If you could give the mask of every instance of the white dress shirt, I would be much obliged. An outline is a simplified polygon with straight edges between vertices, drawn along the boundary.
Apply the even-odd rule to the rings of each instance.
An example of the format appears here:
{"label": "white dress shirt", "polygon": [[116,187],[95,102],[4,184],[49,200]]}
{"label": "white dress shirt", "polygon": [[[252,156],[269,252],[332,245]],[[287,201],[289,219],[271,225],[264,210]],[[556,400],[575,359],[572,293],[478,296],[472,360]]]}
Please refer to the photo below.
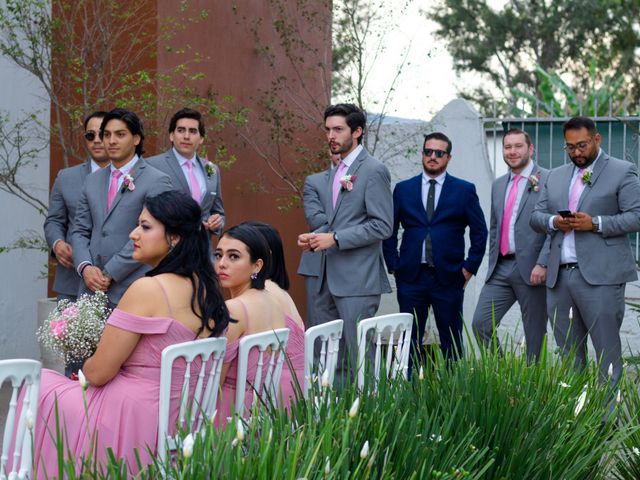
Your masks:
{"label": "white dress shirt", "polygon": [[[519,181],[516,199],[510,221],[508,231],[508,236],[509,250],[507,254],[512,254],[516,252],[515,237],[515,225],[521,201],[525,191],[530,186],[529,178],[533,171],[534,166],[533,162],[530,161],[528,165],[524,168],[520,174],[524,178]],[[506,205],[508,196],[516,174],[511,172],[509,181],[506,188],[504,201],[503,205]],[[498,231],[499,239],[501,229]]]}
{"label": "white dress shirt", "polygon": [[[126,175],[130,172],[132,168],[139,158],[136,153],[131,160],[121,167],[117,169],[110,163],[110,172],[112,175],[115,170],[119,170],[122,174],[118,180],[118,190],[120,190],[124,181]],[[111,174],[108,180],[107,190],[109,189],[111,182]]]}
{"label": "white dress shirt", "polygon": [[[422,176],[422,182],[421,193],[422,203],[426,213],[428,192],[430,185],[429,181],[432,179],[436,180],[435,188],[434,205],[434,215],[437,207],[443,184],[445,180],[446,175],[446,171],[441,174],[437,177],[433,178],[429,176],[423,171]],[[421,263],[426,263],[425,252],[425,242],[423,242]]]}

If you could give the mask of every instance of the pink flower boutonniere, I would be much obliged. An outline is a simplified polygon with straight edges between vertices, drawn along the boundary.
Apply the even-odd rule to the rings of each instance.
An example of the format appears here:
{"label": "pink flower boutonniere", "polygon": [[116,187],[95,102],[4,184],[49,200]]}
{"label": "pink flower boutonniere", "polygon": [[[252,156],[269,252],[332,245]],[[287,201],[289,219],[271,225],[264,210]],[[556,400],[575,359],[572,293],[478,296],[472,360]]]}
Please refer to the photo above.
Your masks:
{"label": "pink flower boutonniere", "polygon": [[539,192],[540,188],[539,186],[540,176],[540,172],[536,172],[538,173],[533,174],[528,177],[528,191]]}
{"label": "pink flower boutonniere", "polygon": [[204,160],[204,167],[207,174],[209,178],[216,175],[216,171],[213,162],[209,161],[206,157]]}
{"label": "pink flower boutonniere", "polygon": [[122,183],[121,193],[124,193],[126,190],[133,191],[135,190],[135,187],[134,180],[131,174],[127,174],[124,176],[123,185]]}
{"label": "pink flower boutonniere", "polygon": [[592,172],[588,170],[584,172],[581,178],[583,184],[591,186],[591,182]]}
{"label": "pink flower boutonniere", "polygon": [[353,183],[354,183],[356,179],[356,175],[345,175],[340,178],[340,182],[343,191],[348,191],[348,192],[352,191],[353,187]]}

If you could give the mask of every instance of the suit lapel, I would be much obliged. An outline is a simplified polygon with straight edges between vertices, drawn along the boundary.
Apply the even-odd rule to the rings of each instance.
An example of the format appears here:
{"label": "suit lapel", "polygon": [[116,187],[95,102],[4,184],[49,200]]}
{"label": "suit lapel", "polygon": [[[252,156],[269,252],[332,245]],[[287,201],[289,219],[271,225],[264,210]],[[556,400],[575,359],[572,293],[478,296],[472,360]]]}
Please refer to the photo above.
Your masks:
{"label": "suit lapel", "polygon": [[109,165],[101,171],[96,172],[100,179],[98,189],[98,197],[100,201],[104,207],[101,210],[103,214],[104,219],[108,213],[108,209],[107,205],[108,201],[108,190],[111,178],[111,171]]}
{"label": "suit lapel", "polygon": [[165,157],[165,161],[167,162],[173,173],[174,178],[178,178],[180,185],[180,189],[186,192],[190,195],[191,191],[189,185],[182,169],[172,149],[170,149],[167,153]]}
{"label": "suit lapel", "polygon": [[[356,175],[367,155],[366,151],[363,149],[358,156],[347,170],[346,175]],[[329,222],[330,224],[332,222],[341,204],[343,198],[346,193],[348,193],[341,188],[338,193],[337,201],[331,215]],[[329,198],[330,203],[332,204],[333,196],[333,182],[338,169],[336,168],[330,177],[329,188],[330,193]],[[357,181],[357,177],[354,183],[354,188]]]}
{"label": "suit lapel", "polygon": [[504,213],[504,208],[505,198],[507,194],[507,188],[509,183],[510,177],[510,172],[500,178],[497,182],[496,187],[496,193],[498,198],[495,198],[497,225],[501,227]]}
{"label": "suit lapel", "polygon": [[[596,162],[593,169],[589,184],[587,184],[583,190],[578,203],[578,209],[579,211],[584,200],[593,189],[598,178],[606,166],[608,162],[608,157],[603,153],[602,155]],[[576,180],[580,182],[580,179]]]}
{"label": "suit lapel", "polygon": [[530,197],[532,193],[532,187],[530,181],[531,176],[535,175],[539,180],[541,175],[539,168],[535,163],[534,167],[530,176],[525,178],[525,189],[522,196],[518,209],[516,213],[516,222],[519,217]]}
{"label": "suit lapel", "polygon": [[[107,213],[105,217],[105,223],[111,214],[115,209],[122,198],[123,195],[129,193],[125,186],[123,182],[118,190],[110,210]],[[133,166],[129,171],[128,175],[132,176],[134,184],[135,186],[135,183],[143,171],[145,167],[145,162],[140,158]]]}

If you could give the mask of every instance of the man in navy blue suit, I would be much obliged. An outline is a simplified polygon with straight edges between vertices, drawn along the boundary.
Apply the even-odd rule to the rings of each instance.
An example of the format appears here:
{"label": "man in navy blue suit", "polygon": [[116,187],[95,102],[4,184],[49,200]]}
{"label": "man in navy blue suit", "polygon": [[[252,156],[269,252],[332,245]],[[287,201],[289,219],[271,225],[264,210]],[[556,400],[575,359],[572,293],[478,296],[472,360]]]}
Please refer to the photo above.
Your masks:
{"label": "man in navy blue suit", "polygon": [[[445,173],[451,157],[452,144],[447,136],[437,131],[425,136],[422,155],[423,173],[398,183],[393,191],[394,209],[393,235],[382,243],[387,270],[395,276],[400,310],[415,315],[417,328],[412,329],[412,345],[418,360],[422,358],[420,344],[424,333],[429,307],[432,307],[441,342],[442,353],[449,360],[453,360],[463,353],[462,332],[463,321],[462,317],[464,289],[471,276],[477,273],[486,248],[487,228],[474,185]],[[469,227],[471,245],[465,260],[465,229]],[[398,229],[401,224],[404,230],[400,247],[398,252]]]}

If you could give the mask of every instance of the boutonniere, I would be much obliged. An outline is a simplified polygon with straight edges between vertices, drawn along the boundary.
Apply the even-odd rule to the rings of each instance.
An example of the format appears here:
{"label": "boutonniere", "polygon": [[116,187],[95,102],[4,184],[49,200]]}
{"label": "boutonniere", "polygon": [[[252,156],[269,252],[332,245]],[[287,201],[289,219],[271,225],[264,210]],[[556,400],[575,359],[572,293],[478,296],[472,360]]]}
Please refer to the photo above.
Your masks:
{"label": "boutonniere", "polygon": [[584,185],[589,185],[590,187],[591,183],[592,171],[586,170],[582,175],[581,179]]}
{"label": "boutonniere", "polygon": [[133,191],[135,190],[135,187],[134,180],[131,174],[127,174],[124,176],[123,185],[122,183],[121,193],[124,193],[126,190]]}
{"label": "boutonniere", "polygon": [[356,179],[356,175],[345,175],[340,178],[340,182],[343,191],[348,191],[348,192],[352,191],[353,187],[353,183],[354,183]]}
{"label": "boutonniere", "polygon": [[528,177],[528,191],[539,192],[540,188],[539,186],[540,176],[540,172],[536,172],[538,173],[533,174]]}
{"label": "boutonniere", "polygon": [[206,157],[204,160],[204,167],[207,174],[209,178],[216,175],[216,171],[213,162],[209,161]]}

